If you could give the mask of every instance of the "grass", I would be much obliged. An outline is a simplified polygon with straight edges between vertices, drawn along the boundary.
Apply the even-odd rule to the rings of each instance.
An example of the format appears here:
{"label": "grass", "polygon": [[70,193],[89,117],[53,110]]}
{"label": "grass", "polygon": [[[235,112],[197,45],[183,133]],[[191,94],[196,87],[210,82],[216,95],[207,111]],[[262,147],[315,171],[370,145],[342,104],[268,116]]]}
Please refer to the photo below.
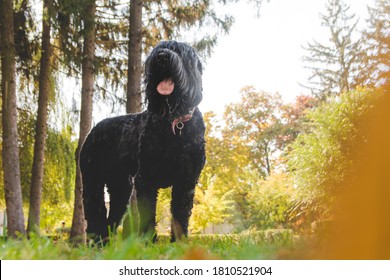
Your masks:
{"label": "grass", "polygon": [[285,230],[270,230],[243,234],[217,235],[192,235],[187,240],[170,244],[168,236],[162,236],[156,244],[139,238],[129,238],[123,241],[120,235],[113,237],[111,242],[106,246],[102,248],[94,246],[88,245],[73,247],[64,239],[55,241],[52,238],[35,236],[29,239],[0,241],[0,259],[33,260],[121,260],[129,259],[146,260],[206,259],[235,259],[239,260],[252,259],[278,259],[281,251],[293,245],[293,235],[291,231]]}

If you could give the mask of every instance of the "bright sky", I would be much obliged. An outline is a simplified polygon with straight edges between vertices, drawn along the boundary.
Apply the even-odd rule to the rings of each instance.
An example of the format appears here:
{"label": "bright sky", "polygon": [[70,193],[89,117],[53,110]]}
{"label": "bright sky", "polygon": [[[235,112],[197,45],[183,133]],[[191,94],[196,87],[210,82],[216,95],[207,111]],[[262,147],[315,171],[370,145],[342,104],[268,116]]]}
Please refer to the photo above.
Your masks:
{"label": "bright sky", "polygon": [[[204,65],[205,70],[203,78],[204,98],[199,107],[203,112],[213,111],[219,115],[223,113],[226,104],[239,101],[240,89],[247,85],[253,85],[258,90],[264,90],[268,92],[279,92],[286,101],[293,101],[298,94],[309,94],[308,90],[298,84],[307,81],[308,73],[304,68],[302,61],[304,51],[302,47],[315,39],[321,42],[328,40],[327,30],[322,27],[319,17],[320,12],[324,13],[327,0],[272,0],[268,3],[264,3],[260,12],[260,17],[257,17],[256,9],[245,1],[231,5],[228,10],[235,18],[235,22],[229,34],[219,38],[219,43],[211,56]],[[373,6],[374,0],[343,0],[351,6],[351,12],[355,13],[360,19],[360,26],[364,26],[367,15],[367,4]]]}

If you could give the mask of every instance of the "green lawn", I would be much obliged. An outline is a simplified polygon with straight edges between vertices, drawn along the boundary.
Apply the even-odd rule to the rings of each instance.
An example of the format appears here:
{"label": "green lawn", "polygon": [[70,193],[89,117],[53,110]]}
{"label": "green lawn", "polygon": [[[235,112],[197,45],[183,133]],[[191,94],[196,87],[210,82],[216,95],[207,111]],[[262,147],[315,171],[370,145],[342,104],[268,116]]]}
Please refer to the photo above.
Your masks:
{"label": "green lawn", "polygon": [[39,259],[61,260],[68,259],[93,260],[108,260],[131,259],[146,260],[165,259],[169,260],[182,259],[276,259],[280,258],[280,253],[293,245],[293,235],[291,231],[285,230],[268,230],[253,233],[222,235],[191,235],[187,240],[175,243],[170,243],[167,236],[160,237],[157,243],[150,242],[137,238],[130,238],[123,241],[119,235],[113,237],[111,243],[102,248],[86,245],[77,247],[73,247],[64,239],[55,241],[51,238],[43,237],[34,237],[30,239],[0,241],[0,259],[20,259],[24,260]]}

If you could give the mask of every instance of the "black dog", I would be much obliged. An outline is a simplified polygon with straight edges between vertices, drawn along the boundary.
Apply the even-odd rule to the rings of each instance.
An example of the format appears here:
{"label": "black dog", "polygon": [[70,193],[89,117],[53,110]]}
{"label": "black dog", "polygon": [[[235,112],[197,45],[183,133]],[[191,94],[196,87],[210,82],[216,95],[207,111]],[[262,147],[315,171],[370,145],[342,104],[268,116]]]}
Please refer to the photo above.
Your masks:
{"label": "black dog", "polygon": [[[205,142],[204,138],[205,128],[202,116],[197,106],[202,101],[202,66],[198,56],[193,48],[186,44],[173,41],[164,41],[155,47],[146,61],[145,70],[145,91],[147,110],[139,114],[133,114],[106,119],[97,124],[91,131],[82,148],[80,158],[80,166],[82,174],[85,217],[87,221],[87,233],[97,240],[104,240],[108,235],[108,228],[114,231],[120,223],[128,204],[132,188],[136,189],[141,232],[155,232],[156,219],[155,221],[156,202],[158,189],[172,186],[171,211],[173,215],[171,233],[171,241],[188,234],[188,222],[193,205],[194,189],[205,162]],[[104,201],[104,189],[105,185],[110,195],[110,205],[108,219]]]}

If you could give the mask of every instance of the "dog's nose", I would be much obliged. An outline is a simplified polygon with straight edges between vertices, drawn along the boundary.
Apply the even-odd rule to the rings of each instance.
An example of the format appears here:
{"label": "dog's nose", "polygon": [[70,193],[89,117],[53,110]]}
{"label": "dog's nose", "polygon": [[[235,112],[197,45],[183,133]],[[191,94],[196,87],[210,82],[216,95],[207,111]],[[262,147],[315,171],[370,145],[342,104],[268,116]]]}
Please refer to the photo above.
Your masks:
{"label": "dog's nose", "polygon": [[157,54],[157,58],[156,58],[158,62],[164,62],[168,60],[168,56],[167,52],[163,51],[161,51],[161,52]]}

